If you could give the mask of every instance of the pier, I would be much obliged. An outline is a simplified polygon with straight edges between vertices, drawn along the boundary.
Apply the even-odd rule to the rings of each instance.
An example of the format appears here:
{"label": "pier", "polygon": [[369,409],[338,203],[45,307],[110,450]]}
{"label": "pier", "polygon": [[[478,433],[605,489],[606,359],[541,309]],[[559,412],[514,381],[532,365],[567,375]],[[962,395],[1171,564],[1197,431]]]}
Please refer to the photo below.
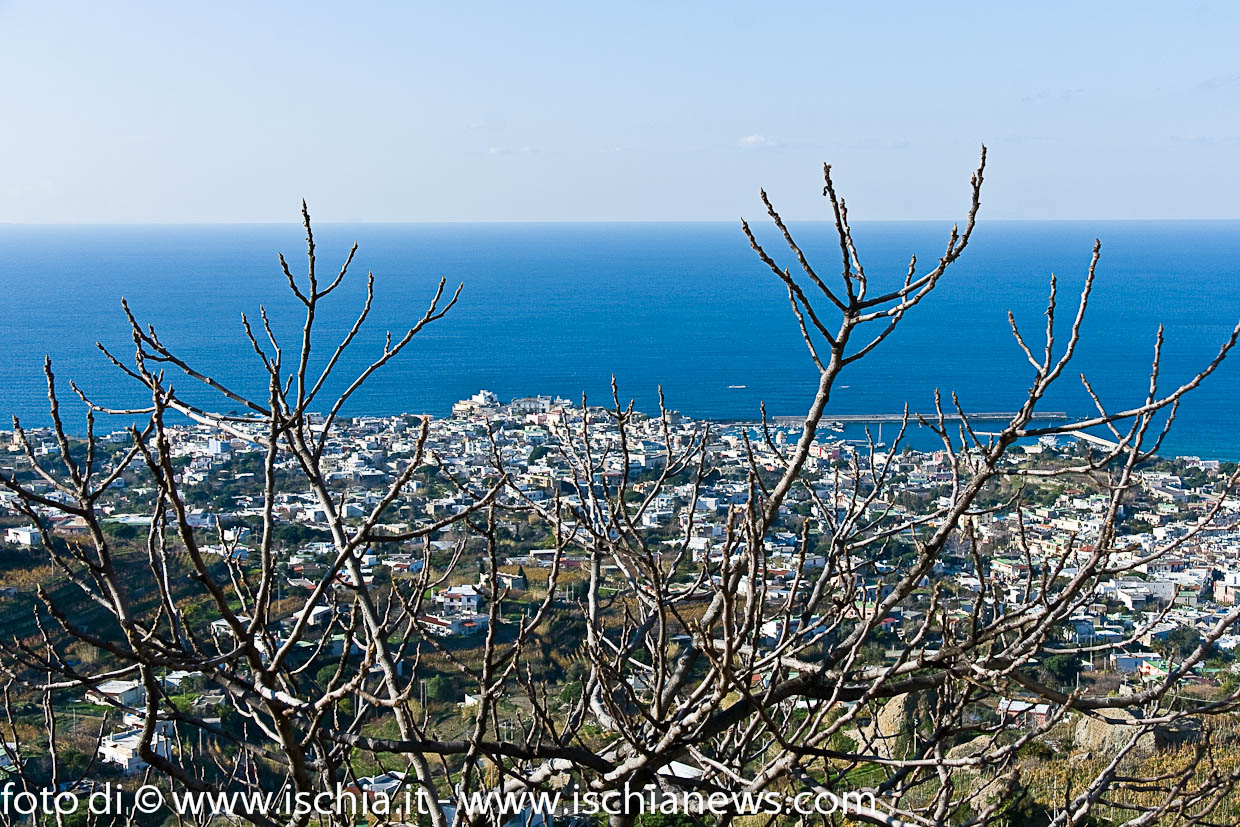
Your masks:
{"label": "pier", "polygon": [[1117,442],[1103,438],[1081,430],[1076,430],[1068,433],[1069,436],[1073,436],[1093,445],[1101,447],[1109,451],[1113,451],[1119,448],[1120,444]]}
{"label": "pier", "polygon": [[[904,414],[838,414],[824,413],[822,422],[836,422],[846,424],[867,424],[900,423],[904,418]],[[978,413],[966,413],[963,418],[969,421],[1010,421],[1018,412],[980,412]],[[1050,421],[1064,420],[1068,418],[1066,412],[1036,412],[1030,417],[1034,420]],[[804,424],[805,416],[772,416],[771,423],[778,425],[793,425]],[[944,411],[943,416],[944,421],[959,422],[962,418],[958,413]],[[921,417],[928,421],[937,421],[938,413],[922,413]],[[912,425],[918,423],[918,414],[910,412],[907,417]]]}

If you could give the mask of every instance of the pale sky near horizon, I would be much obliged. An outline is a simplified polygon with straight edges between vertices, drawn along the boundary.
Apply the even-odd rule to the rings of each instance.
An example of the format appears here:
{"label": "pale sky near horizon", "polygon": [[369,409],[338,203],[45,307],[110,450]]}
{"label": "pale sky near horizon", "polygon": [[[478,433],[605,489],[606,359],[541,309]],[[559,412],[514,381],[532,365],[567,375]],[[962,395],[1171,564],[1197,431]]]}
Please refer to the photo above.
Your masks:
{"label": "pale sky near horizon", "polygon": [[0,0],[0,222],[56,223],[294,221],[300,197],[325,221],[548,220],[730,220],[761,215],[756,191],[763,185],[791,219],[825,218],[820,164],[830,161],[855,219],[959,218],[980,143],[991,147],[983,214],[987,218],[1240,218],[1240,4],[1220,2],[1047,2],[1036,4],[882,2],[370,3],[103,3]]}

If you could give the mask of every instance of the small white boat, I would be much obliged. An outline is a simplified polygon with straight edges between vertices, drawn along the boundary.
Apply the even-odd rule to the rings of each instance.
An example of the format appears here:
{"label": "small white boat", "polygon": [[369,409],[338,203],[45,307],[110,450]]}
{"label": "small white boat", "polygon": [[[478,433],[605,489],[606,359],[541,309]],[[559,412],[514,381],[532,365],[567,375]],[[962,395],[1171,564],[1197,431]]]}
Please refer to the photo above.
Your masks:
{"label": "small white boat", "polygon": [[733,384],[728,386],[729,389],[744,389],[748,386],[741,384]]}

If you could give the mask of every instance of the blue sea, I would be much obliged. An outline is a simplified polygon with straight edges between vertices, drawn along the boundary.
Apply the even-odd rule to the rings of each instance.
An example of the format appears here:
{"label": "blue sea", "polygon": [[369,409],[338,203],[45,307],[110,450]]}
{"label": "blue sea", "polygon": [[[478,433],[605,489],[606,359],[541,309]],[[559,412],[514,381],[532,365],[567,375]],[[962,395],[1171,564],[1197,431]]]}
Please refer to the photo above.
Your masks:
{"label": "blue sea", "polygon": [[[351,276],[322,315],[315,354],[324,359],[362,304],[367,270],[376,276],[376,297],[369,327],[337,372],[345,382],[380,352],[386,330],[397,336],[421,314],[440,277],[464,285],[459,304],[354,398],[349,414],[447,413],[453,402],[485,387],[505,398],[547,393],[604,402],[614,373],[623,396],[653,411],[661,383],[670,406],[696,418],[754,419],[763,400],[771,414],[803,415],[817,381],[780,282],[758,261],[735,223],[554,224],[321,225],[316,232],[321,279],[333,276],[354,239],[360,244]],[[1066,332],[1096,236],[1103,240],[1103,256],[1078,358],[1044,407],[1084,415],[1093,408],[1078,379],[1082,371],[1112,408],[1138,404],[1146,390],[1157,324],[1166,325],[1162,383],[1167,389],[1187,379],[1213,356],[1240,315],[1240,222],[982,222],[969,249],[932,295],[869,357],[846,370],[828,412],[866,414],[932,409],[934,389],[956,393],[967,410],[1015,411],[1031,381],[1031,371],[1012,339],[1005,314],[1010,308],[1039,348],[1049,274],[1059,275],[1062,338]],[[285,225],[0,227],[0,413],[18,415],[28,425],[47,424],[41,360],[50,353],[59,379],[73,378],[98,401],[117,406],[141,405],[144,394],[95,350],[96,340],[127,356],[133,352],[119,298],[191,362],[239,390],[263,395],[262,372],[242,333],[240,315],[266,305],[287,350],[295,349],[301,309],[288,292],[275,255],[283,250],[296,272],[305,272],[304,242],[298,222]],[[1236,406],[1240,391],[1239,353],[1187,400],[1163,452],[1240,459]],[[942,253],[950,225],[943,222],[859,224],[855,234],[874,290],[900,283],[911,252],[928,266]],[[825,278],[839,278],[839,252],[831,225],[808,222],[792,226]],[[775,233],[754,221],[777,261],[798,269]],[[78,416],[66,384],[66,418]]]}

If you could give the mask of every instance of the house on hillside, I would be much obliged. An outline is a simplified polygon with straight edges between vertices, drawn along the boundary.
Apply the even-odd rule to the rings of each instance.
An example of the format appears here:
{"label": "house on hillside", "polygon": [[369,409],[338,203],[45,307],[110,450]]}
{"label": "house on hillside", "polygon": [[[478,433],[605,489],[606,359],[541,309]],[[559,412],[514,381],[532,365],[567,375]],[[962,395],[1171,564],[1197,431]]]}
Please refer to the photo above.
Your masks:
{"label": "house on hillside", "polygon": [[40,542],[40,535],[37,528],[30,526],[24,526],[22,527],[6,528],[4,531],[3,541],[6,543],[27,547],[33,546]]}
{"label": "house on hillside", "polygon": [[86,692],[85,699],[89,702],[104,705],[112,705],[117,704],[128,707],[137,707],[146,703],[146,691],[139,681],[111,680],[102,683]]}
{"label": "house on hillside", "polygon": [[[143,729],[136,728],[115,733],[102,739],[97,749],[97,756],[101,762],[118,767],[126,774],[136,774],[146,769],[148,765],[140,756],[140,746]],[[167,760],[171,757],[171,740],[162,732],[156,730],[151,739],[151,751]]]}
{"label": "house on hillside", "polygon": [[999,701],[998,711],[1005,721],[1019,720],[1023,719],[1025,724],[1040,727],[1045,725],[1052,712],[1051,706],[1046,703],[1037,703],[1028,701],[1004,698]]}
{"label": "house on hillside", "polygon": [[454,586],[441,590],[435,597],[435,602],[439,604],[444,615],[455,614],[477,614],[482,598],[475,585],[464,585]]}
{"label": "house on hillside", "polygon": [[459,614],[450,616],[442,615],[423,615],[418,618],[421,625],[427,632],[442,637],[451,637],[466,636],[485,632],[489,625],[489,618],[484,614],[466,615]]}

